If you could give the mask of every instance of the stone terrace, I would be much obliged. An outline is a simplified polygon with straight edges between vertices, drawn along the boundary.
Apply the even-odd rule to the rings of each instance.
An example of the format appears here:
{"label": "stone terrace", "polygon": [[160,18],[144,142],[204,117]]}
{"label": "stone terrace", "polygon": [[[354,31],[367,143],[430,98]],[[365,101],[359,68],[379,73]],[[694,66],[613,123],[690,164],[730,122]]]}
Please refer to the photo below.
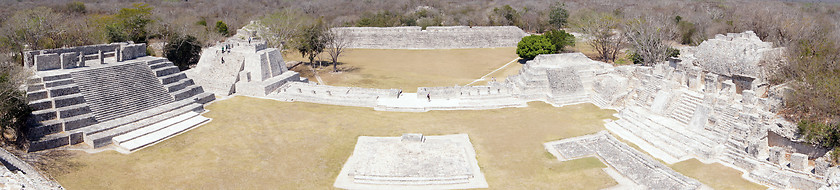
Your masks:
{"label": "stone terrace", "polygon": [[424,29],[418,26],[408,26],[406,27],[347,27],[333,28],[332,30],[340,32],[345,32],[353,37],[353,42],[349,48],[380,49],[450,49],[473,48],[515,47],[522,37],[529,35],[517,27],[513,26],[431,26]]}
{"label": "stone terrace", "polygon": [[487,188],[487,184],[475,158],[475,152],[466,134],[435,136],[424,136],[420,134],[404,134],[403,137],[371,137],[363,136],[359,138],[352,155],[348,159],[337,178],[334,187],[349,189],[453,189],[476,188]]}

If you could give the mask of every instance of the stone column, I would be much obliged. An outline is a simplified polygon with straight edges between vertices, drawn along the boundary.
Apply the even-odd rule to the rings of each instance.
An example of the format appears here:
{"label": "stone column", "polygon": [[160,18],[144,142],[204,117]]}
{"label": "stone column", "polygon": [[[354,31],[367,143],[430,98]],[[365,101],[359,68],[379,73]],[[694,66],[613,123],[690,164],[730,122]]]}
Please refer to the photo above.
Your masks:
{"label": "stone column", "polygon": [[748,154],[749,154],[754,157],[759,159],[763,158],[768,155],[767,154],[768,150],[768,145],[766,141],[766,137],[765,139],[755,139],[751,140],[748,142],[749,144],[747,148]]}
{"label": "stone column", "polygon": [[702,72],[699,68],[695,67],[692,67],[688,72],[687,77],[688,75],[688,86],[690,89],[697,90],[701,88],[702,88],[701,83],[702,79]]}
{"label": "stone column", "polygon": [[79,58],[78,67],[84,67],[85,65],[85,57],[84,52],[79,52]]}
{"label": "stone column", "polygon": [[815,160],[815,169],[814,173],[819,176],[824,176],[826,175],[829,168],[831,167],[830,162],[829,162],[823,157],[822,157]]}
{"label": "stone column", "polygon": [[121,47],[116,47],[114,57],[117,62],[121,62],[122,60],[121,51]]}
{"label": "stone column", "polygon": [[751,90],[743,90],[742,93],[742,102],[745,104],[750,105],[754,105],[756,102],[755,92]]}
{"label": "stone column", "polygon": [[78,52],[67,52],[69,53],[64,53],[60,54],[60,58],[61,66],[62,69],[69,69],[74,68],[77,66],[78,62]]}
{"label": "stone column", "polygon": [[104,59],[104,54],[102,50],[98,50],[98,54],[99,64],[105,64]]}
{"label": "stone column", "polygon": [[769,160],[770,162],[775,164],[779,164],[781,165],[785,155],[784,149],[781,147],[771,147],[770,149],[770,153]]}
{"label": "stone column", "polygon": [[711,93],[715,94],[719,92],[719,89],[717,84],[718,82],[717,81],[718,75],[711,73],[709,73],[705,75],[705,83],[704,92]]}
{"label": "stone column", "polygon": [[798,153],[792,153],[790,161],[790,165],[791,169],[802,171],[805,171],[808,165],[808,156],[804,154]]}

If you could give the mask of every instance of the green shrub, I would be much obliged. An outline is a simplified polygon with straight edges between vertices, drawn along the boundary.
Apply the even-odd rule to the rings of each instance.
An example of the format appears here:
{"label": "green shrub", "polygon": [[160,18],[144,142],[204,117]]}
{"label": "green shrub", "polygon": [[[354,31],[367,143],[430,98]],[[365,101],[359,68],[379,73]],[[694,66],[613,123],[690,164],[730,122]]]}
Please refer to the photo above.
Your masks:
{"label": "green shrub", "polygon": [[227,24],[220,20],[216,22],[216,27],[215,25],[216,32],[217,32],[225,36],[229,36],[229,30]]}
{"label": "green shrub", "polygon": [[559,52],[563,52],[565,49],[565,47],[570,47],[575,45],[575,36],[562,30],[551,30],[543,34],[550,40],[550,41],[554,46],[556,51]]}
{"label": "green shrub", "polygon": [[634,52],[630,52],[632,53],[628,53],[626,56],[628,60],[632,61],[633,64],[640,64],[644,63],[644,59],[638,54]]}
{"label": "green shrub", "polygon": [[667,58],[668,57],[677,57],[681,54],[680,53],[679,49],[668,47],[666,51]]}
{"label": "green shrub", "polygon": [[550,41],[547,37],[540,35],[532,35],[521,38],[523,39],[518,43],[516,52],[521,58],[529,60],[534,58],[540,54],[548,54],[555,53],[556,51],[555,47]]}

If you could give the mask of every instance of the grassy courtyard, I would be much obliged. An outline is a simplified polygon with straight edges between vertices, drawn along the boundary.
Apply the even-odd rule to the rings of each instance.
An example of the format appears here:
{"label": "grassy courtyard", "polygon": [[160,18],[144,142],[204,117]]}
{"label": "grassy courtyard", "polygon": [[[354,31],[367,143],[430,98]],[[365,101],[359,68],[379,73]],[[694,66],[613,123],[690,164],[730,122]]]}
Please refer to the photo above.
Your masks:
{"label": "grassy courtyard", "polygon": [[[396,88],[401,89],[405,92],[415,92],[418,87],[465,85],[485,75],[518,57],[515,53],[515,48],[451,49],[417,50],[351,49],[338,60],[342,63],[337,66],[344,72],[332,73],[332,65],[326,65],[318,69],[318,74],[327,85],[375,88]],[[293,69],[313,81],[317,81],[308,65],[302,65]],[[287,61],[291,60],[308,62],[307,58],[302,58],[299,53],[289,52],[283,57]],[[521,66],[517,63],[513,63],[498,73],[516,74]],[[501,82],[507,75],[493,75]],[[330,58],[326,53],[321,56],[325,61]],[[485,82],[475,83],[483,86]]]}
{"label": "grassy courtyard", "polygon": [[403,133],[416,132],[428,135],[468,133],[475,147],[479,163],[492,189],[597,189],[616,185],[614,181],[600,169],[606,166],[593,157],[566,162],[559,162],[543,149],[542,143],[549,141],[592,133],[603,130],[603,119],[612,118],[613,111],[600,109],[590,104],[556,108],[543,103],[531,103],[529,107],[478,111],[435,111],[424,113],[379,112],[372,109],[304,103],[291,103],[247,97],[236,97],[211,104],[205,116],[213,118],[212,122],[156,145],[128,155],[109,151],[95,154],[77,153],[64,161],[74,167],[59,171],[48,171],[63,185],[69,189],[168,189],[172,188],[201,189],[233,188],[238,189],[330,189],[342,166],[351,153],[358,136],[398,136]]}
{"label": "grassy courtyard", "polygon": [[[95,154],[76,152],[55,164],[70,166],[59,169],[47,169],[48,173],[69,189],[230,189],[331,189],[336,176],[351,153],[358,136],[398,136],[403,133],[416,132],[430,135],[468,133],[475,147],[480,167],[485,174],[491,189],[599,189],[612,186],[617,183],[601,170],[606,165],[592,157],[563,162],[558,161],[543,149],[542,143],[554,140],[594,133],[603,129],[603,119],[612,118],[613,110],[602,110],[591,104],[585,104],[556,108],[543,103],[533,102],[526,108],[515,108],[475,111],[435,111],[424,113],[379,112],[372,109],[304,103],[291,103],[247,97],[235,97],[210,104],[205,116],[213,118],[211,122],[191,131],[129,155],[108,151]],[[761,187],[734,176],[740,175],[735,169],[688,162],[675,164],[675,169],[714,187],[726,189],[751,189]]]}
{"label": "grassy courtyard", "polygon": [[[602,169],[607,166],[594,157],[561,162],[545,151],[542,144],[549,141],[589,134],[604,130],[603,119],[614,119],[612,110],[602,110],[591,104],[574,105],[557,108],[541,102],[529,102],[529,107],[474,111],[436,111],[420,113],[381,112],[363,108],[280,101],[245,97],[236,97],[207,105],[205,116],[213,119],[210,123],[150,147],[128,155],[110,151],[93,154],[74,152],[48,165],[59,166],[45,169],[67,189],[331,189],[336,176],[351,153],[358,136],[399,136],[403,133],[422,133],[429,135],[467,133],[477,153],[477,159],[491,189],[600,189],[617,185]],[[341,59],[347,63],[338,66],[345,72],[331,73],[331,66],[318,71],[323,80],[330,85],[378,88],[399,88],[411,93],[421,86],[464,85],[500,67],[516,57],[513,48],[490,48],[455,50],[376,50],[354,49]],[[676,170],[716,189],[763,189],[763,187],[740,178],[741,172],[718,164],[708,165],[692,160],[670,165]],[[516,74],[523,65],[514,63],[488,76],[501,81],[507,76]],[[313,81],[311,70],[304,66],[296,68]],[[300,60],[300,55],[290,54],[287,59]]]}

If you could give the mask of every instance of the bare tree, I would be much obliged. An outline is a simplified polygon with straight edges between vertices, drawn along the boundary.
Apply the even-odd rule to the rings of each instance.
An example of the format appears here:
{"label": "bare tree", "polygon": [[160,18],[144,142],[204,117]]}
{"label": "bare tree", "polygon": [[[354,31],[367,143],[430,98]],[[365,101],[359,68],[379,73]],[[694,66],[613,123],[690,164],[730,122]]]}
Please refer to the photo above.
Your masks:
{"label": "bare tree", "polygon": [[284,49],[288,49],[284,46],[290,45],[289,41],[294,37],[298,29],[302,27],[307,23],[311,23],[312,19],[297,10],[291,9],[285,9],[266,16],[260,21],[261,26],[258,30],[259,33],[262,33],[262,37],[272,46]]}
{"label": "bare tree", "polygon": [[348,47],[353,43],[354,38],[346,31],[342,30],[330,29],[324,36],[326,40],[327,44],[326,52],[330,55],[334,70],[334,72],[338,72],[337,65],[338,59],[342,54],[346,52]]}
{"label": "bare tree", "polygon": [[614,62],[619,52],[622,48],[625,42],[625,37],[618,31],[620,28],[622,20],[618,16],[608,13],[592,13],[581,17],[575,24],[575,27],[581,32],[588,35],[587,43],[594,48],[598,55],[598,59],[605,61],[610,61]]}
{"label": "bare tree", "polygon": [[18,53],[18,56],[23,57],[24,50],[31,49],[53,48],[59,45],[56,41],[56,36],[62,33],[59,29],[59,15],[48,8],[40,7],[21,11],[15,13],[12,17],[5,21],[3,26],[0,30],[0,38],[5,38],[3,46]]}
{"label": "bare tree", "polygon": [[664,61],[668,55],[667,51],[671,47],[667,44],[667,40],[674,38],[675,34],[672,29],[674,28],[673,24],[665,18],[661,16],[649,16],[645,17],[639,17],[632,19],[623,25],[624,35],[635,52],[638,55],[642,58],[643,62],[642,64],[649,66],[653,65],[660,61]]}

